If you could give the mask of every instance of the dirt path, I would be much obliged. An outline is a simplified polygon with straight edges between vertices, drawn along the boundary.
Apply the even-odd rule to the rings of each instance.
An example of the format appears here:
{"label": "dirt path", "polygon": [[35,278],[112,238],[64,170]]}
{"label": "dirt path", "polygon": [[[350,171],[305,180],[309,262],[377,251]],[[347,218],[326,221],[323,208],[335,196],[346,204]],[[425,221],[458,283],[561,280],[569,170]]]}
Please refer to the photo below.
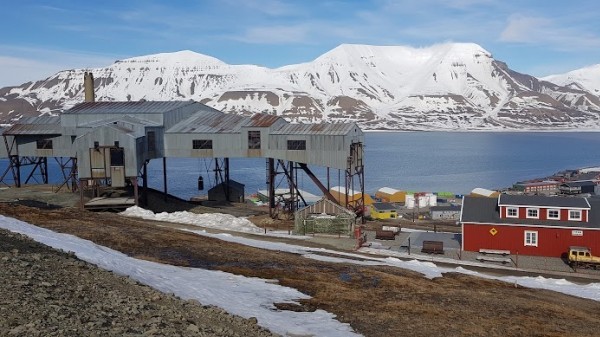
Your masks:
{"label": "dirt path", "polygon": [[389,267],[368,267],[349,264],[336,264],[311,260],[289,253],[268,251],[213,239],[158,226],[153,222],[122,217],[115,214],[83,212],[75,209],[63,209],[45,210],[2,203],[0,213],[60,232],[73,234],[120,251],[134,257],[178,265],[220,270],[237,274],[278,280],[280,284],[298,289],[312,296],[299,307],[281,306],[285,310],[312,310],[319,308],[336,314],[340,321],[347,322],[364,336],[399,336],[408,334],[416,336],[594,336],[600,323],[600,303],[543,290],[528,289],[501,282],[482,279],[459,274],[447,274],[442,278],[430,280],[410,271]]}

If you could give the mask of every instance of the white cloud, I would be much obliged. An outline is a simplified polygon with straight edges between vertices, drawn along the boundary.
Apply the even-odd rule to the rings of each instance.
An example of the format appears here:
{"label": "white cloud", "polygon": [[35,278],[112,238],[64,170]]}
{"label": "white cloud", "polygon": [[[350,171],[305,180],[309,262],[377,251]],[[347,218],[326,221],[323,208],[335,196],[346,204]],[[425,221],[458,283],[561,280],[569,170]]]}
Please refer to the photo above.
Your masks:
{"label": "white cloud", "polygon": [[509,42],[522,43],[536,45],[549,45],[551,48],[559,50],[576,50],[597,48],[600,47],[600,37],[594,35],[582,30],[575,26],[571,26],[566,23],[561,22],[543,17],[528,16],[517,14],[509,17],[506,27],[501,33],[499,38],[501,42]]}
{"label": "white cloud", "polygon": [[506,42],[534,43],[539,41],[541,32],[549,30],[551,26],[551,21],[547,19],[538,17],[528,17],[521,15],[514,15],[509,17],[507,25],[500,35],[500,40]]}
{"label": "white cloud", "polygon": [[0,87],[20,85],[25,82],[35,80],[49,76],[53,72],[48,69],[46,64],[33,60],[7,56],[0,56]]}
{"label": "white cloud", "polygon": [[309,37],[311,30],[309,26],[305,25],[298,25],[296,26],[280,26],[258,27],[254,27],[247,30],[245,32],[242,36],[233,37],[232,39],[248,43],[261,44],[276,44],[299,43],[304,43],[309,41]]}
{"label": "white cloud", "polygon": [[0,87],[20,85],[26,82],[38,80],[46,78],[62,70],[78,68],[92,68],[106,66],[111,64],[118,58],[113,56],[67,51],[61,51],[24,47],[6,46],[0,45]]}
{"label": "white cloud", "polygon": [[247,0],[241,1],[235,0],[223,1],[232,7],[238,8],[241,6],[245,7],[250,10],[272,16],[281,16],[288,15],[292,14],[297,15],[302,8],[295,5],[291,3],[279,0]]}

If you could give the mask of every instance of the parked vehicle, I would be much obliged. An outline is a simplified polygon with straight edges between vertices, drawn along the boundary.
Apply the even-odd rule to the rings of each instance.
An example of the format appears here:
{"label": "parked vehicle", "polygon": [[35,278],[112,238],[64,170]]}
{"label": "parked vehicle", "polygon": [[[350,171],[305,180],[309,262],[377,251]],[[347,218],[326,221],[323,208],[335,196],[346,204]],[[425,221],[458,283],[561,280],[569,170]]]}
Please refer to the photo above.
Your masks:
{"label": "parked vehicle", "polygon": [[586,247],[574,246],[570,246],[568,256],[570,266],[574,268],[581,267],[595,269],[600,269],[600,256],[592,256],[590,248]]}

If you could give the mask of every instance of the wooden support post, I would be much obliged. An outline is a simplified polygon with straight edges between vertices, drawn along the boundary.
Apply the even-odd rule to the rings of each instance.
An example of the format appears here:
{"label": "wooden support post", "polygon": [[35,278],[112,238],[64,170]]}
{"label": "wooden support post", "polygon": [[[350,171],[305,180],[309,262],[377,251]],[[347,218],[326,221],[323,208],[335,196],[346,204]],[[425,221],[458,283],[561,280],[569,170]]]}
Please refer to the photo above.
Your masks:
{"label": "wooden support post", "polygon": [[148,161],[146,161],[143,165],[143,202],[144,206],[147,206],[148,204],[148,184],[147,171],[147,167]]}
{"label": "wooden support post", "polygon": [[163,177],[164,195],[164,200],[166,203],[168,195],[167,184],[167,174],[166,157],[163,157]]}
{"label": "wooden support post", "polygon": [[134,201],[136,206],[139,206],[138,199],[138,186],[137,177],[133,177],[132,179],[131,177],[131,181],[133,185],[134,191]]}
{"label": "wooden support post", "polygon": [[84,194],[83,181],[81,178],[78,183],[79,187],[80,195],[80,206],[81,210],[84,210]]}

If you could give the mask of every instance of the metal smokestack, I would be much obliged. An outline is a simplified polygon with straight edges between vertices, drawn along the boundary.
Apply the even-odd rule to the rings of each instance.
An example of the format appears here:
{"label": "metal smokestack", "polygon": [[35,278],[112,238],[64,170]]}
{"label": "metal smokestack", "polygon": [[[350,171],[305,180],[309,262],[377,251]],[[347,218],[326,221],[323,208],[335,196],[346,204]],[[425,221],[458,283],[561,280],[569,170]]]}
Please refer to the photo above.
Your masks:
{"label": "metal smokestack", "polygon": [[85,72],[84,75],[84,88],[85,98],[84,102],[95,102],[94,81],[93,76],[91,72]]}

